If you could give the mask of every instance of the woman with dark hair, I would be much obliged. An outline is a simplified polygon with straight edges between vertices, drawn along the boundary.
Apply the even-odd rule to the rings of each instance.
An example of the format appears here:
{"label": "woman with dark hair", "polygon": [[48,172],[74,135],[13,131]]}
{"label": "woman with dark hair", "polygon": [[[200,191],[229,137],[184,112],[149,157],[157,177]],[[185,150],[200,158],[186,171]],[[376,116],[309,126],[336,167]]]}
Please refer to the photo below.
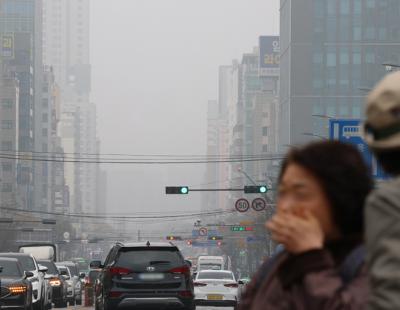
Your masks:
{"label": "woman with dark hair", "polygon": [[365,199],[372,188],[372,180],[361,155],[353,146],[333,141],[325,141],[294,149],[286,157],[281,170],[278,189],[277,212],[266,225],[275,241],[284,246],[284,250],[264,264],[249,285],[239,307],[244,310],[279,309],[321,310],[338,309],[363,309],[367,303],[368,291],[368,282],[363,260],[364,256],[363,241],[363,216]]}

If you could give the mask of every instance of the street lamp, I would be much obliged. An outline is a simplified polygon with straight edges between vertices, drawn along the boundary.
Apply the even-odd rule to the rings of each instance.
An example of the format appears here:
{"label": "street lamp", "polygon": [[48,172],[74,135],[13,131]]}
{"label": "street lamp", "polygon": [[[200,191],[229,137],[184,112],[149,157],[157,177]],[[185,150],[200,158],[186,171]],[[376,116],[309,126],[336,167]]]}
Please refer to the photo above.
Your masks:
{"label": "street lamp", "polygon": [[326,119],[333,119],[334,117],[326,115],[318,114],[313,114],[312,117],[316,117]]}
{"label": "street lamp", "polygon": [[400,65],[398,64],[387,63],[383,63],[382,66],[385,66],[386,70],[387,71],[389,72],[394,71],[393,68],[400,68]]}
{"label": "street lamp", "polygon": [[323,140],[328,140],[326,137],[316,134],[308,132],[303,132],[302,135],[306,136],[315,137],[319,138]]}

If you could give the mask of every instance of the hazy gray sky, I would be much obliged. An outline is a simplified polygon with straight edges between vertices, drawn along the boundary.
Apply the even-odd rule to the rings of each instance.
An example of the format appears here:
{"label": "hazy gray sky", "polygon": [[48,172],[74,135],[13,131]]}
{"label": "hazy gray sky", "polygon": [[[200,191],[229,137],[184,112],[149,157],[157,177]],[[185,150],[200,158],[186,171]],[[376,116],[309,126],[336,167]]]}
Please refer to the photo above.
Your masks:
{"label": "hazy gray sky", "polygon": [[[279,0],[91,0],[91,61],[93,68],[92,99],[98,106],[98,127],[102,145],[102,152],[145,154],[206,154],[206,116],[207,100],[217,98],[218,65],[230,64],[233,58],[239,59],[244,52],[251,51],[258,41],[260,35],[277,34],[279,27]],[[163,186],[169,184],[202,184],[204,175],[204,166],[166,167],[122,167],[108,166],[109,180],[108,200],[114,211],[142,209],[145,204],[148,211],[168,209],[196,209],[200,207],[200,195],[194,194],[188,199],[165,198]],[[146,191],[152,184],[153,192]]]}

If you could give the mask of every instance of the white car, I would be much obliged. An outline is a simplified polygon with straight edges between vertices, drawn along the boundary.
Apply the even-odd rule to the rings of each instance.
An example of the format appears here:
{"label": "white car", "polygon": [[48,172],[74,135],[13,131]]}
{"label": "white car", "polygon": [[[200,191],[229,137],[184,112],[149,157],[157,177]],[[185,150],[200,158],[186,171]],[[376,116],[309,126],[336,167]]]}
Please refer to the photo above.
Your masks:
{"label": "white car", "polygon": [[70,304],[71,305],[75,305],[75,293],[74,284],[71,273],[68,267],[61,265],[56,263],[57,268],[61,276],[64,277],[65,281],[67,284],[67,300]]}
{"label": "white car", "polygon": [[238,289],[238,284],[235,279],[233,272],[224,270],[203,270],[198,272],[194,282],[195,301],[196,305],[211,306],[216,306],[237,307]]}

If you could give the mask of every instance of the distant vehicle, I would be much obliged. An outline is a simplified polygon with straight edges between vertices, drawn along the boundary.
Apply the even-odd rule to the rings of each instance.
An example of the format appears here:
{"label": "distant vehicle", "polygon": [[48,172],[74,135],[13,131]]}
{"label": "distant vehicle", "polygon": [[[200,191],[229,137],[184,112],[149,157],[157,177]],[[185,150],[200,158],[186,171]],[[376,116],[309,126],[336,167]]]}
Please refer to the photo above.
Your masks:
{"label": "distant vehicle", "polygon": [[31,254],[23,253],[0,253],[0,257],[14,258],[18,260],[22,267],[25,272],[30,272],[28,277],[27,278],[32,284],[32,298],[33,310],[44,310],[49,308],[49,302],[47,298],[48,294],[47,292],[48,286],[45,280],[45,272],[47,272],[47,268],[38,264],[36,260]]}
{"label": "distant vehicle", "polygon": [[67,285],[67,303],[68,301],[71,305],[75,305],[75,295],[74,284],[71,273],[68,267],[65,266],[59,263],[56,263],[57,268],[60,274],[60,276],[62,276],[65,281]]}
{"label": "distant vehicle", "polygon": [[85,294],[86,292],[85,298],[89,299],[88,300],[87,303],[85,302],[86,305],[93,306],[94,302],[94,291],[97,280],[101,271],[101,269],[90,269],[85,279],[84,283],[85,287]]}
{"label": "distant vehicle", "polygon": [[232,271],[216,270],[203,270],[198,272],[194,282],[195,292],[195,301],[196,305],[205,306],[210,306],[237,307],[238,301],[238,284],[235,279],[234,275]]}
{"label": "distant vehicle", "polygon": [[6,309],[30,310],[32,307],[32,283],[26,278],[33,277],[33,273],[29,271],[24,271],[18,260],[14,258],[8,258],[0,257],[0,276],[1,288],[0,299],[1,309]]}
{"label": "distant vehicle", "polygon": [[70,304],[75,305],[75,304],[80,305],[82,304],[82,294],[83,286],[80,278],[84,278],[85,274],[80,274],[78,268],[77,264],[71,261],[65,261],[63,262],[57,262],[56,265],[58,266],[60,265],[68,267],[68,268],[70,272],[70,276],[73,283],[74,293],[74,300],[70,300]]}
{"label": "distant vehicle", "polygon": [[185,261],[179,249],[171,243],[162,243],[140,242],[142,243],[115,244],[110,251],[104,264],[99,261],[91,262],[91,268],[102,268],[96,287],[95,310],[115,310],[120,308],[139,309],[145,308],[195,310],[193,281],[190,272],[190,263]]}
{"label": "distant vehicle", "polygon": [[49,243],[34,243],[30,244],[27,244],[19,246],[19,252],[22,253],[28,253],[32,255],[38,260],[50,260],[56,262],[57,260],[57,253],[58,255],[57,247],[55,244]]}
{"label": "distant vehicle", "polygon": [[65,279],[60,274],[54,262],[50,260],[39,260],[38,262],[39,264],[48,268],[48,270],[46,273],[45,278],[49,283],[52,288],[52,294],[51,299],[55,307],[67,307],[67,289],[68,285]]}
{"label": "distant vehicle", "polygon": [[197,263],[197,272],[204,270],[224,270],[225,268],[225,258],[222,256],[199,256]]}

